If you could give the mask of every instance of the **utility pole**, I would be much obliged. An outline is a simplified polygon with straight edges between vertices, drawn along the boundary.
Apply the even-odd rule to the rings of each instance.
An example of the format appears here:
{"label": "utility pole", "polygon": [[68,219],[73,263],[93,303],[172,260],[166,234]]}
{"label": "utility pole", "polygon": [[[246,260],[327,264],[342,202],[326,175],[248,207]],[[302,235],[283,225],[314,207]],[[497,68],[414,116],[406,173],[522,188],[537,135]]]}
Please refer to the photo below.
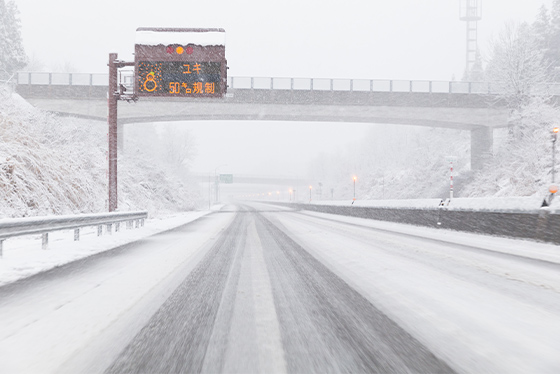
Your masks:
{"label": "utility pole", "polygon": [[118,80],[118,69],[127,66],[134,66],[135,62],[126,62],[117,60],[118,53],[109,53],[109,63],[108,61],[109,71],[108,104],[108,161],[109,165],[108,172],[108,208],[109,212],[117,211],[118,205],[117,168],[118,150],[118,129],[117,125],[118,119],[118,100],[136,101],[137,97],[133,96],[127,95],[119,91]]}
{"label": "utility pole", "polygon": [[109,212],[116,211],[118,207],[117,184],[117,119],[118,117],[117,112],[119,96],[118,95],[118,66],[117,59],[118,55],[115,53],[109,53],[109,76],[108,99],[108,185],[108,208]]}

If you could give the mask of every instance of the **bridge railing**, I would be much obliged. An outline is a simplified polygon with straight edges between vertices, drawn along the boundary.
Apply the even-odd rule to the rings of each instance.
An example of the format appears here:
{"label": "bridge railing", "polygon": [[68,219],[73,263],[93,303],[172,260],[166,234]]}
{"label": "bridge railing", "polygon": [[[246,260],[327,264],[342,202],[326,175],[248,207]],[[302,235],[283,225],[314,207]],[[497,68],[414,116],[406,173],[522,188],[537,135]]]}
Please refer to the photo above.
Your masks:
{"label": "bridge railing", "polygon": [[27,84],[32,85],[59,85],[63,86],[67,85],[88,86],[108,86],[108,74],[98,73],[100,74],[82,73],[57,73],[35,72],[18,72],[16,76],[17,81],[15,82],[19,85],[23,85]]}
{"label": "bridge railing", "polygon": [[[228,88],[233,89],[276,90],[325,91],[360,92],[444,93],[459,94],[501,94],[506,92],[505,86],[492,82],[470,82],[415,80],[339,79],[311,78],[259,77],[228,77]],[[108,86],[108,74],[29,72],[18,72],[16,77],[18,85],[50,85],[103,86]],[[546,83],[537,86],[532,89],[551,95],[560,95],[560,83]],[[132,88],[132,73],[128,71],[121,74],[121,83],[128,87]]]}
{"label": "bridge railing", "polygon": [[[228,87],[232,89],[275,90],[330,91],[363,92],[386,92],[409,93],[440,93],[463,94],[486,94],[495,95],[507,92],[505,86],[494,82],[470,82],[415,80],[388,80],[344,79],[298,78],[254,77],[228,77]],[[534,86],[532,90],[552,95],[560,95],[560,83],[546,83]]]}

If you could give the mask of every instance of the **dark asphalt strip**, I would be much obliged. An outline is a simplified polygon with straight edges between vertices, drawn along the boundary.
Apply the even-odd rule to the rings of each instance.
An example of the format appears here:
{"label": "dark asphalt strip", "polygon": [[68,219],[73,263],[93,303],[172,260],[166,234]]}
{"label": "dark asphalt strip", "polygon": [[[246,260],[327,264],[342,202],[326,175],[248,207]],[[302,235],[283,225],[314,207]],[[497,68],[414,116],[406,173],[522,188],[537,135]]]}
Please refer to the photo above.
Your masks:
{"label": "dark asphalt strip", "polygon": [[[222,303],[223,296],[228,282],[235,283],[239,275],[231,274],[232,265],[238,248],[242,248],[246,231],[246,222],[242,215],[236,215],[235,219],[219,238],[199,265],[187,276],[185,280],[155,314],[146,325],[135,337],[108,369],[105,373],[197,373],[202,370],[208,345],[213,331],[215,321]],[[231,310],[222,310],[222,319],[228,320],[223,314],[232,313]]]}
{"label": "dark asphalt strip", "polygon": [[275,305],[280,327],[288,371],[298,373],[306,372],[399,373],[453,373],[452,369],[444,362],[436,357],[423,345],[384,314],[290,238],[285,232],[256,212],[258,232],[264,248],[264,255],[270,277]]}

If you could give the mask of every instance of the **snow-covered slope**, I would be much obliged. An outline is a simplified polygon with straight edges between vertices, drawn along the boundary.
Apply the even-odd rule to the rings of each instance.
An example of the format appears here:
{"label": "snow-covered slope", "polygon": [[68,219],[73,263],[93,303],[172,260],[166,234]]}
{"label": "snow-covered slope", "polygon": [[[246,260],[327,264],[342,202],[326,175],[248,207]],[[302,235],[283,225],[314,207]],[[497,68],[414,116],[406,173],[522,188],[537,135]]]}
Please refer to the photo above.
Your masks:
{"label": "snow-covered slope", "polygon": [[[15,217],[57,214],[67,214],[106,211],[107,183],[106,139],[107,127],[106,123],[68,118],[60,118],[35,108],[4,86],[0,86],[0,217]],[[177,177],[173,171],[164,165],[156,165],[150,155],[136,154],[132,157],[119,154],[119,211],[146,209],[153,215],[157,213],[190,210],[194,208],[197,197],[196,188],[188,183],[188,179]]]}
{"label": "snow-covered slope", "polygon": [[[444,199],[449,196],[451,174],[453,178],[455,197],[470,198],[507,198],[528,197],[542,201],[547,194],[552,180],[552,145],[551,131],[560,113],[557,108],[538,103],[529,105],[524,111],[525,128],[511,134],[509,128],[495,129],[493,133],[493,156],[482,170],[473,170],[470,164],[470,135],[468,131],[402,126],[372,125],[371,131],[353,147],[318,156],[309,167],[309,173],[318,183],[313,200],[351,200],[355,194],[359,200]],[[354,191],[353,176],[357,177]],[[556,173],[560,166],[556,160]],[[556,159],[559,151],[557,145]],[[452,166],[450,159],[455,160]]]}

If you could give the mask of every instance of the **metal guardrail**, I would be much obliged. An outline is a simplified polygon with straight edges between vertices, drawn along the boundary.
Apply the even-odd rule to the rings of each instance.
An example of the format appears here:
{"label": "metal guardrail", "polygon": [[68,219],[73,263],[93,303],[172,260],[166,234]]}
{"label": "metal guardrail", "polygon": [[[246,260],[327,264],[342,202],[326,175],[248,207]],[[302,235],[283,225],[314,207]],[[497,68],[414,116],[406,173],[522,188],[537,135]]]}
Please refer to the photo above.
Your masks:
{"label": "metal guardrail", "polygon": [[[494,82],[433,81],[427,80],[395,80],[359,79],[303,78],[261,77],[228,77],[228,88],[233,89],[268,90],[320,91],[358,92],[433,93],[468,94],[483,94],[494,95],[506,93],[505,85]],[[28,72],[18,72],[16,76],[17,85],[87,86],[108,86],[108,74]],[[535,92],[542,92],[551,95],[560,95],[560,83],[552,82],[543,84],[533,88]],[[132,88],[133,82],[133,71],[122,71],[119,82],[128,88]]]}
{"label": "metal guardrail", "polygon": [[48,249],[48,232],[74,229],[74,240],[78,242],[80,228],[92,226],[98,226],[98,236],[102,235],[102,226],[106,224],[106,233],[112,234],[112,225],[115,224],[115,231],[120,231],[120,223],[127,222],[127,227],[132,228],[134,222],[137,228],[144,225],[144,221],[149,214],[145,211],[139,211],[135,212],[109,213],[76,215],[45,217],[38,217],[7,219],[0,220],[0,258],[2,255],[3,241],[12,237],[37,234],[42,234],[42,249]]}

